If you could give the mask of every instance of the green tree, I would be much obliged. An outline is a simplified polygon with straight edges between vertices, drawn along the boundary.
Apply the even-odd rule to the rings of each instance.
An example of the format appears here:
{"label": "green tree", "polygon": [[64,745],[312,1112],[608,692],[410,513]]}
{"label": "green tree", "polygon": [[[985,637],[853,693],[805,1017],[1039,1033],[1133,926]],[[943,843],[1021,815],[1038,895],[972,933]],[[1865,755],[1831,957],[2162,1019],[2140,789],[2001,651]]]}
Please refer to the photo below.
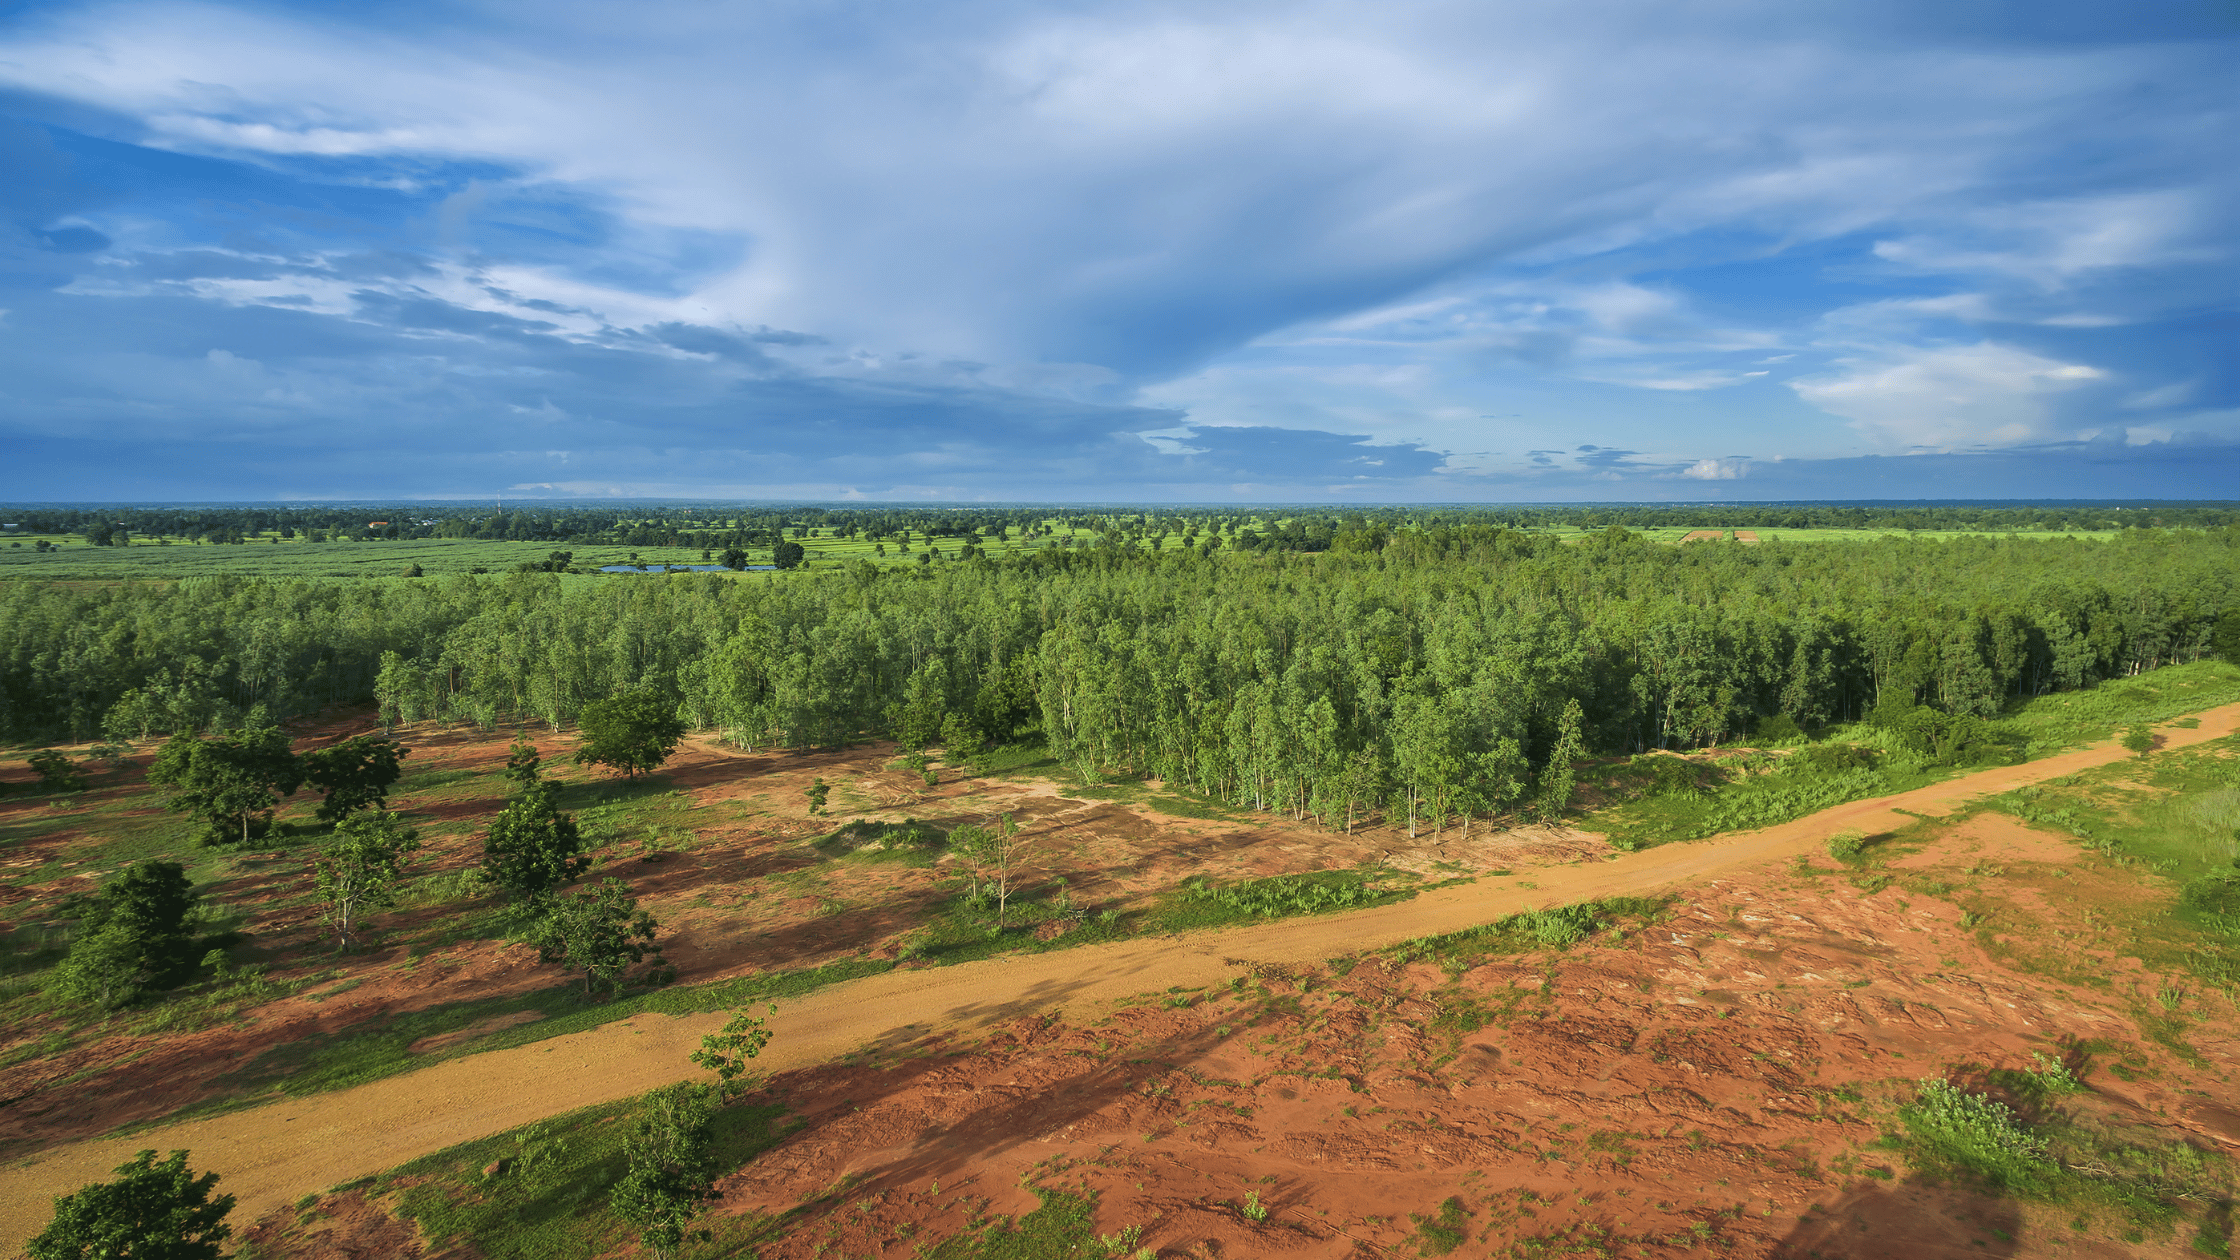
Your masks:
{"label": "green tree", "polygon": [[651,689],[617,695],[585,706],[579,721],[583,742],[573,759],[579,764],[605,765],[632,779],[656,769],[671,755],[686,729],[673,701]]}
{"label": "green tree", "polygon": [[2233,609],[2223,613],[2215,625],[2212,641],[2216,654],[2227,663],[2240,666],[2240,609]]}
{"label": "green tree", "polygon": [[193,967],[190,921],[197,899],[181,865],[173,862],[149,861],[133,864],[77,905],[78,921],[73,945],[56,972],[55,990],[64,997],[106,1007],[128,1004],[154,990],[171,987]]}
{"label": "green tree", "polygon": [[625,1144],[627,1170],[613,1190],[610,1201],[615,1213],[640,1232],[642,1242],[658,1256],[673,1256],[691,1234],[691,1224],[717,1195],[713,1188],[712,1123],[720,1093],[709,1085],[680,1082],[651,1091]]}
{"label": "green tree", "polygon": [[103,719],[103,733],[112,740],[119,742],[145,741],[153,728],[163,720],[164,708],[160,698],[137,687],[123,692],[108,710]]}
{"label": "green tree", "polygon": [[208,824],[205,844],[246,843],[256,834],[269,827],[271,815],[280,798],[294,793],[303,781],[303,772],[286,736],[275,727],[251,725],[206,739],[182,732],[165,743],[149,771],[149,782],[171,788],[168,805]]}
{"label": "green tree", "polygon": [[1581,731],[1583,712],[1577,699],[1567,700],[1558,722],[1557,738],[1539,777],[1535,810],[1544,821],[1558,821],[1569,804],[1576,785],[1574,764],[1586,754]]}
{"label": "green tree", "polygon": [[39,776],[41,789],[48,792],[81,791],[87,787],[86,780],[74,767],[66,755],[56,750],[48,749],[33,753],[27,759],[27,766]]}
{"label": "green tree", "polygon": [[400,761],[412,751],[408,747],[378,736],[362,735],[302,755],[299,759],[305,781],[325,793],[316,815],[323,821],[334,822],[352,811],[369,808],[386,809],[388,791],[401,777]]}
{"label": "green tree", "polygon": [[[772,1036],[765,1019],[741,1010],[718,1033],[703,1036],[701,1048],[690,1056],[691,1062],[715,1072],[726,1087],[746,1071],[748,1062],[756,1058]],[[768,1014],[774,1016],[778,1008],[773,1004],[768,1007]]]}
{"label": "green tree", "polygon": [[774,545],[772,552],[772,563],[778,570],[789,570],[802,564],[805,558],[805,550],[798,542],[782,541]]}
{"label": "green tree", "polygon": [[1004,927],[1009,893],[1014,890],[1009,878],[1027,848],[1026,838],[1008,813],[995,818],[993,827],[970,824],[956,828],[950,836],[950,846],[973,865],[976,881],[984,875],[997,892],[998,928]]}
{"label": "green tree", "polygon": [[891,708],[890,715],[898,742],[903,749],[910,752],[922,751],[940,740],[946,715],[945,688],[945,669],[940,659],[926,661],[905,680],[903,700]]}
{"label": "green tree", "polygon": [[355,929],[359,918],[368,911],[396,904],[399,870],[406,856],[420,847],[419,834],[391,812],[376,810],[348,815],[336,826],[334,838],[315,861],[316,888],[325,908],[325,920],[337,927],[338,949],[347,953],[355,943]]}
{"label": "green tree", "polygon": [[484,841],[483,874],[518,904],[536,904],[549,896],[555,889],[578,878],[589,865],[579,827],[572,816],[557,810],[557,785],[538,782],[511,800],[492,820]]}
{"label": "green tree", "polygon": [[540,961],[583,972],[586,998],[593,996],[596,987],[605,987],[611,995],[619,992],[630,969],[651,958],[653,965],[643,980],[656,985],[669,983],[675,976],[655,941],[658,924],[649,913],[639,909],[628,885],[611,877],[558,903],[530,934],[530,942],[538,949]]}
{"label": "green tree", "polygon": [[233,1195],[211,1196],[219,1177],[211,1172],[198,1177],[186,1166],[187,1151],[173,1150],[167,1160],[157,1164],[153,1150],[142,1150],[131,1163],[117,1167],[114,1181],[94,1184],[54,1198],[52,1221],[25,1245],[30,1260],[217,1260],[232,1229],[223,1222],[236,1203]]}
{"label": "green tree", "polygon": [[736,547],[731,547],[722,552],[719,561],[724,567],[734,570],[742,570],[746,568],[750,561],[748,553],[743,549]]}
{"label": "green tree", "polygon": [[809,813],[814,816],[826,814],[827,802],[831,788],[820,776],[804,791],[809,803]]}
{"label": "green tree", "polygon": [[2154,749],[2155,737],[2150,727],[2145,725],[2134,725],[2128,729],[2121,739],[2121,746],[2142,758]]}
{"label": "green tree", "polygon": [[535,746],[522,735],[518,735],[511,744],[504,776],[512,786],[509,792],[517,797],[534,789],[541,783],[540,774],[541,759]]}

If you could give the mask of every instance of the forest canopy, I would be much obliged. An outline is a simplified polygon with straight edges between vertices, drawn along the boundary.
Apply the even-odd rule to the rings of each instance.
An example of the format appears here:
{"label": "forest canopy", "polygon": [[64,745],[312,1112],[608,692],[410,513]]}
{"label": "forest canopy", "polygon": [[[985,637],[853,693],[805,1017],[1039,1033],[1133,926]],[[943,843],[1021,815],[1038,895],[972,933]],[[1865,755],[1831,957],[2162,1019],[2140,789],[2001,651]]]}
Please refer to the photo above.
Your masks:
{"label": "forest canopy", "polygon": [[833,746],[915,730],[1001,744],[1039,730],[1053,754],[1078,770],[1146,772],[1231,799],[1329,810],[1400,784],[1446,808],[1498,810],[1530,796],[1559,743],[1609,753],[1696,746],[1886,712],[1992,716],[2013,700],[2208,656],[2240,611],[2240,529],[2125,531],[2110,541],[1981,537],[1854,544],[1652,545],[1618,526],[1573,543],[1484,523],[1404,530],[1367,546],[1311,554],[1101,546],[904,569],[868,565],[747,580],[716,574],[591,580],[538,572],[378,582],[196,578],[174,583],[0,583],[0,738],[131,738],[225,727],[258,705],[277,718],[373,700],[387,720],[574,725],[589,705],[627,692],[664,696],[685,722],[755,746]]}

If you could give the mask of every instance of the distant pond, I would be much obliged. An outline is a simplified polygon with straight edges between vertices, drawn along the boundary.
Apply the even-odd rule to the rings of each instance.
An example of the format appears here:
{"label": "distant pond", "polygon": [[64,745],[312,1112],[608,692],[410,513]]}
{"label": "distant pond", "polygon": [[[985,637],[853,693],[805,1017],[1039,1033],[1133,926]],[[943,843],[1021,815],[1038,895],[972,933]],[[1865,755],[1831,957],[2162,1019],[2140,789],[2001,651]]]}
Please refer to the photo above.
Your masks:
{"label": "distant pond", "polygon": [[[644,573],[725,571],[727,566],[716,564],[696,564],[692,565],[648,565],[644,566],[616,565],[601,566],[599,572],[614,573]],[[746,565],[742,571],[767,571],[776,569],[774,565]]]}

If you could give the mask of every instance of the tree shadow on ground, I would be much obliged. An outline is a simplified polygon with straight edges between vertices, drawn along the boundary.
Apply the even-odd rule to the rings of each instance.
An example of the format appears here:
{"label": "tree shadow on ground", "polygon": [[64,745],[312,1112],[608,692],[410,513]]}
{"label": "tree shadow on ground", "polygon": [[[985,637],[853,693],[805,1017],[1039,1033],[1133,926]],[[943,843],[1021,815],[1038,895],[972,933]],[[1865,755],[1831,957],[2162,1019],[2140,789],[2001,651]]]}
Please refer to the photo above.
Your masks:
{"label": "tree shadow on ground", "polygon": [[2019,1206],[2010,1200],[1988,1198],[1945,1182],[1914,1175],[1891,1184],[1870,1181],[1853,1187],[1834,1203],[1812,1210],[1776,1245],[1773,1255],[1788,1260],[1885,1260],[1894,1256],[1933,1260],[1942,1257],[2011,1257],[2021,1253],[2022,1218]]}

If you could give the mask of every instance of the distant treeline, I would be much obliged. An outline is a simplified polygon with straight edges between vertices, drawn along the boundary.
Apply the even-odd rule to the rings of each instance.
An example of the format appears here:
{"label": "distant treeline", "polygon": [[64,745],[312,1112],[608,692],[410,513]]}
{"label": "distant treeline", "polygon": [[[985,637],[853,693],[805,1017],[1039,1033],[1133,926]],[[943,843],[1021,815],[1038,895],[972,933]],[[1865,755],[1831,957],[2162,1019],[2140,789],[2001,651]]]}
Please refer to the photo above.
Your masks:
{"label": "distant treeline", "polygon": [[2240,505],[2133,503],[2129,504],[1967,505],[1583,505],[1540,507],[1326,509],[959,507],[725,507],[528,505],[505,512],[489,506],[79,506],[0,508],[0,514],[29,533],[81,535],[96,543],[121,545],[155,536],[232,544],[256,536],[374,539],[447,538],[711,549],[772,546],[783,538],[826,537],[884,539],[904,533],[933,537],[1033,536],[1058,529],[1095,531],[1125,544],[1151,546],[1218,535],[1226,546],[1258,550],[1322,551],[1350,534],[1357,545],[1407,531],[1492,525],[1513,529],[1581,528],[1844,529],[1882,531],[2059,532],[2141,528],[2219,528],[2240,523]]}
{"label": "distant treeline", "polygon": [[225,724],[255,705],[277,717],[378,698],[385,713],[407,719],[567,725],[594,699],[649,686],[674,697],[688,721],[758,746],[826,746],[902,733],[913,742],[1010,741],[1039,728],[1056,754],[1081,769],[1146,771],[1226,797],[1324,812],[1398,791],[1439,808],[1492,809],[1535,789],[1554,749],[1571,738],[1610,753],[1729,740],[1778,715],[1808,728],[1886,706],[1991,715],[2012,699],[2199,658],[2240,628],[2240,530],[2131,532],[2113,541],[1969,539],[1829,545],[1655,547],[1618,528],[1576,543],[1480,525],[1399,535],[1379,550],[1304,556],[1102,546],[894,571],[870,566],[752,580],[690,575],[587,583],[539,573],[380,583],[195,578],[181,583],[83,587],[27,582],[0,584],[0,734],[14,741],[155,733]]}

